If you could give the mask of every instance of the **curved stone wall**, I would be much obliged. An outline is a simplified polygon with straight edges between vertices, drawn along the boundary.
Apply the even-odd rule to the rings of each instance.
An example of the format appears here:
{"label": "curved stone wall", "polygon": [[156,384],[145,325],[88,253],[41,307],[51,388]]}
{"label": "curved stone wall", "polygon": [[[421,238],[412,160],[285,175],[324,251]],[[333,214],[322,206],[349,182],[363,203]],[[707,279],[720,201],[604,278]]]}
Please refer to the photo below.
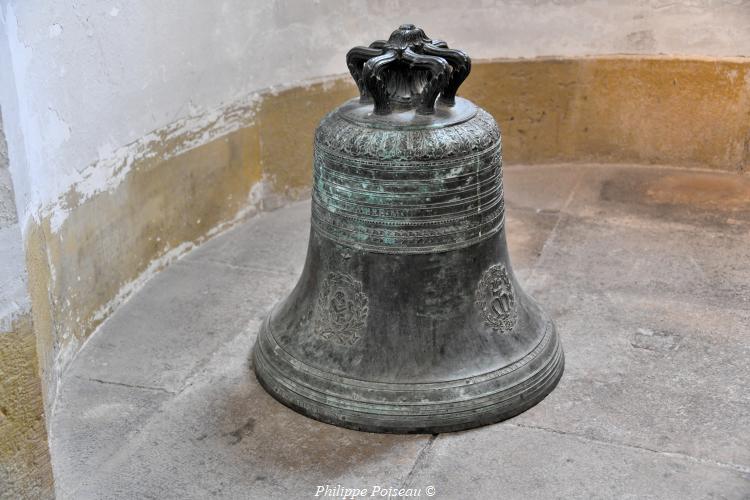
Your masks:
{"label": "curved stone wall", "polygon": [[667,164],[744,172],[750,163],[750,59],[677,58],[662,56],[606,56],[562,59],[503,60],[477,65],[463,92],[493,114],[503,129],[506,160],[515,163],[586,161],[625,163]]}
{"label": "curved stone wall", "polygon": [[[288,200],[307,196],[311,181],[313,131],[323,114],[357,93],[347,76],[260,95],[252,106],[224,111],[242,117],[241,127],[196,146],[194,133],[165,129],[154,132],[156,139],[139,145],[141,152],[116,188],[80,201],[71,190],[66,201],[67,217],[59,224],[51,214],[27,227],[27,254],[35,319],[42,360],[54,380],[95,328],[152,273],[194,245],[246,215],[274,207]],[[713,60],[652,57],[557,58],[478,62],[461,93],[493,113],[504,134],[504,160],[509,163],[527,163],[583,161],[666,164],[744,172],[750,159],[750,63],[740,59]]]}

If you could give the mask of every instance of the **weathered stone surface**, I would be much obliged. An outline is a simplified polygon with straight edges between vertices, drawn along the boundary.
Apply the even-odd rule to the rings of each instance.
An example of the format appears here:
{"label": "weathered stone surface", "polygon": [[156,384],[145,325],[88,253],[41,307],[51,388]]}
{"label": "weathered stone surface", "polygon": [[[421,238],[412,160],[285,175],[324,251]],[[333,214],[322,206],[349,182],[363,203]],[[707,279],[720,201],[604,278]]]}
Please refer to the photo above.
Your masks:
{"label": "weathered stone surface", "polygon": [[520,60],[509,59],[474,65],[471,76],[462,87],[461,95],[470,99],[494,115],[501,127],[505,140],[506,158],[514,162],[533,164],[554,161],[584,161],[653,164],[693,165],[705,168],[743,171],[749,164],[747,141],[750,125],[747,119],[750,91],[746,83],[750,69],[747,59],[688,59],[662,56],[616,56],[578,59],[544,58]]}
{"label": "weathered stone surface", "polygon": [[0,277],[0,331],[7,331],[11,329],[11,325],[16,316],[28,313],[30,306],[30,302],[27,287],[27,278],[25,269],[22,236],[18,223],[0,227]]}
{"label": "weathered stone surface", "polygon": [[311,170],[314,129],[317,123],[329,111],[343,102],[357,95],[356,87],[345,78],[322,84],[317,84],[295,88],[267,95],[262,104],[258,115],[261,149],[261,156],[265,172],[268,176],[275,192],[294,198],[309,192],[312,179]]}
{"label": "weathered stone surface", "polygon": [[[148,415],[144,410],[133,416],[141,420],[130,425],[131,414],[112,424],[130,433],[120,449],[107,460],[80,466],[77,472],[71,471],[75,481],[66,481],[63,467],[69,467],[64,459],[57,470],[65,489],[60,491],[63,498],[179,497],[184,498],[241,498],[313,497],[317,484],[352,484],[364,477],[379,483],[398,485],[405,480],[410,466],[429,438],[422,436],[405,437],[369,434],[337,428],[311,420],[283,407],[261,389],[248,367],[247,356],[260,325],[258,321],[249,321],[243,330],[221,347],[208,363],[191,377],[183,391],[173,396],[155,413]],[[104,423],[113,411],[100,400],[89,400],[93,408],[103,408],[100,423],[87,437],[90,443],[106,440],[111,430]],[[128,388],[140,392],[132,399],[117,397],[126,407],[141,406],[144,398],[150,401],[161,395],[146,394],[147,390]],[[66,443],[59,440],[56,452],[75,455],[75,441]],[[75,426],[75,420],[67,418],[67,427]],[[80,477],[81,469],[89,472]]]}
{"label": "weathered stone surface", "polygon": [[262,213],[250,220],[241,227],[233,230],[231,237],[215,238],[202,245],[200,252],[192,252],[184,257],[184,262],[202,261],[222,263],[248,269],[266,269],[290,273],[293,282],[301,271],[305,259],[310,228],[310,202],[308,200],[291,204],[283,210]]}
{"label": "weathered stone surface", "polygon": [[[189,377],[225,342],[242,332],[247,321],[260,317],[294,285],[294,276],[269,270],[251,269],[211,262],[200,261],[188,263],[177,262],[164,271],[126,304],[109,321],[107,328],[113,335],[105,334],[80,354],[76,364],[70,371],[70,376],[150,388],[175,393],[181,390]],[[133,370],[133,364],[137,359],[139,369]]]}
{"label": "weathered stone surface", "polygon": [[701,172],[682,172],[669,169],[567,167],[557,170],[550,166],[535,174],[571,177],[584,173],[584,178],[559,221],[529,285],[542,303],[549,303],[566,345],[572,345],[561,389],[569,395],[549,398],[548,404],[519,418],[522,422],[604,440],[713,460],[746,472],[750,457],[750,407],[744,381],[750,376],[746,362],[750,349],[746,334],[750,325],[750,269],[746,264],[750,259],[750,184],[745,177]]}
{"label": "weathered stone surface", "polygon": [[506,211],[506,232],[511,235],[507,242],[514,272],[520,283],[525,283],[532,271],[536,262],[541,255],[545,244],[548,239],[558,220],[558,214],[554,211],[537,211],[530,209],[515,208]]}
{"label": "weathered stone surface", "polygon": [[28,498],[52,498],[52,476],[37,360],[35,338],[32,330],[30,313],[17,316],[9,330],[0,330],[0,499]]}
{"label": "weathered stone surface", "polygon": [[715,498],[740,499],[746,497],[750,487],[750,480],[745,474],[720,466],[666,453],[607,443],[569,435],[553,430],[544,430],[504,423],[498,425],[451,435],[440,435],[420,458],[407,485],[414,488],[434,487],[435,498],[497,498],[510,499],[548,498],[563,499],[651,498],[658,499]]}
{"label": "weathered stone surface", "polygon": [[134,284],[209,236],[221,225],[234,221],[248,213],[276,208],[291,198],[304,196],[310,183],[312,135],[316,123],[332,105],[354,95],[355,86],[340,82],[320,83],[268,95],[256,104],[226,109],[227,115],[210,119],[221,122],[239,119],[242,127],[213,139],[210,129],[182,132],[174,124],[152,132],[133,157],[118,186],[84,197],[74,186],[47,211],[57,212],[57,218],[44,214],[30,221],[26,230],[26,260],[39,344],[46,405],[53,398],[60,374],[90,335],[128,296]]}
{"label": "weathered stone surface", "polygon": [[28,223],[26,230],[26,254],[31,296],[40,344],[40,358],[48,400],[53,397],[59,375],[88,337],[129,294],[133,282],[150,274],[205,237],[220,224],[233,219],[246,205],[251,188],[260,178],[258,134],[256,127],[250,126],[191,149],[187,146],[195,137],[170,137],[164,132],[163,141],[137,162],[115,190],[100,192],[82,202],[73,188],[64,202],[68,215],[58,227],[49,216]]}
{"label": "weathered stone surface", "polygon": [[[130,442],[137,439],[142,434],[144,425],[162,406],[170,397],[170,393],[162,389],[133,386],[124,383],[103,381],[98,379],[87,378],[83,375],[71,375],[61,386],[56,405],[56,417],[52,423],[51,436],[57,450],[65,450],[67,459],[55,462],[56,490],[59,498],[76,498],[73,494],[77,489],[90,483],[96,471],[123,450],[127,450]],[[81,471],[87,471],[85,475],[79,475]]]}
{"label": "weathered stone surface", "polygon": [[750,352],[745,336],[750,319],[748,311],[707,307],[698,309],[680,300],[630,296],[618,293],[596,294],[575,291],[560,285],[556,291],[567,298],[559,302],[551,297],[552,291],[537,294],[544,303],[554,302],[550,312],[556,319],[566,345],[571,345],[572,353],[567,359],[566,374],[560,385],[561,396],[550,396],[539,409],[529,411],[515,420],[525,424],[548,428],[599,440],[670,452],[723,463],[738,470],[747,470],[750,463],[750,409],[745,381],[750,374],[745,361]]}

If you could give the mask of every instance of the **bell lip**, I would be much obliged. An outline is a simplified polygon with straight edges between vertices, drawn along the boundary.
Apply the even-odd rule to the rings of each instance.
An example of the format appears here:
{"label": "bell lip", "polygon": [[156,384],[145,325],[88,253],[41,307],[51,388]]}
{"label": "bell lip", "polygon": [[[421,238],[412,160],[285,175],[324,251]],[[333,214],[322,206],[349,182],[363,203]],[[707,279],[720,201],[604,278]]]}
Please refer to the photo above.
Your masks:
{"label": "bell lip", "polygon": [[[333,425],[366,432],[405,434],[455,432],[499,422],[520,414],[543,400],[556,386],[564,372],[564,355],[558,334],[551,320],[544,313],[544,329],[550,328],[549,339],[542,352],[516,370],[525,375],[513,383],[507,384],[508,373],[492,378],[483,377],[486,390],[471,398],[450,400],[466,386],[449,384],[442,388],[436,388],[436,383],[408,384],[416,388],[414,393],[430,391],[433,396],[438,396],[434,402],[414,401],[385,403],[381,401],[355,401],[359,409],[343,408],[335,403],[346,403],[344,399],[324,392],[322,386],[285,375],[282,369],[273,362],[279,363],[280,357],[269,357],[261,345],[264,336],[272,334],[263,326],[251,355],[253,368],[257,379],[265,390],[284,405],[308,417]],[[302,387],[309,394],[319,394],[325,397],[325,402],[313,399],[298,391]],[[432,412],[414,412],[415,408],[423,408],[433,406]],[[296,392],[289,384],[299,387]],[[528,353],[515,363],[532,354]],[[378,392],[377,387],[373,386],[372,390]]]}
{"label": "bell lip", "polygon": [[477,115],[479,107],[468,99],[456,97],[455,104],[449,106],[439,101],[435,107],[435,113],[426,115],[418,114],[415,109],[394,110],[391,114],[381,115],[375,114],[373,103],[363,103],[357,98],[347,101],[335,110],[334,114],[344,120],[357,125],[374,129],[397,130],[432,129],[448,127],[469,121]]}

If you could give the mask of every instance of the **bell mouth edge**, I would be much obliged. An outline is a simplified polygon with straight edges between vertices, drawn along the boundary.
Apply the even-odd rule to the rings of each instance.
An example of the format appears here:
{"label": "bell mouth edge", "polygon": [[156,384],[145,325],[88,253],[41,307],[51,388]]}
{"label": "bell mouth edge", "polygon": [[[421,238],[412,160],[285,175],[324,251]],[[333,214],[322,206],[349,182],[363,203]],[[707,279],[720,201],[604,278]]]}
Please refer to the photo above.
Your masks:
{"label": "bell mouth edge", "polygon": [[[258,339],[251,355],[254,371],[261,386],[278,401],[295,411],[311,418],[333,425],[368,432],[405,434],[453,432],[495,423],[516,416],[540,402],[556,387],[564,371],[564,354],[554,325],[547,319],[552,329],[552,338],[544,352],[534,362],[522,367],[524,377],[510,377],[502,375],[482,384],[481,391],[469,398],[455,398],[466,387],[450,387],[443,389],[431,389],[427,383],[424,391],[415,391],[423,396],[425,392],[437,397],[431,402],[420,400],[401,402],[366,401],[341,398],[325,391],[325,387],[311,385],[311,381],[295,379],[285,374],[276,364],[279,358],[269,357],[260,344],[262,339]],[[423,384],[409,384],[417,387]]]}

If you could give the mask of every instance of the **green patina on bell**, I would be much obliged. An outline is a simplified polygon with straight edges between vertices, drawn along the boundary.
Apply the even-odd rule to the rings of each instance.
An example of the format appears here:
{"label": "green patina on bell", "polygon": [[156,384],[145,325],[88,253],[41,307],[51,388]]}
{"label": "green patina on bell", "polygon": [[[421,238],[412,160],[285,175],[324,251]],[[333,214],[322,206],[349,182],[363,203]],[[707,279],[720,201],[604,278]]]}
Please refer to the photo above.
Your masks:
{"label": "green patina on bell", "polygon": [[563,354],[553,323],[517,283],[509,261],[505,235],[501,135],[492,116],[455,93],[472,69],[469,57],[411,25],[403,25],[386,41],[376,41],[368,47],[356,47],[347,54],[347,65],[360,90],[360,98],[345,103],[321,120],[315,139],[312,226],[306,263],[300,280],[290,295],[273,309],[262,326],[253,357],[258,380],[275,398],[305,415],[337,425],[368,431],[405,433],[454,431],[496,422],[518,414],[540,401],[555,387],[563,371]]}

